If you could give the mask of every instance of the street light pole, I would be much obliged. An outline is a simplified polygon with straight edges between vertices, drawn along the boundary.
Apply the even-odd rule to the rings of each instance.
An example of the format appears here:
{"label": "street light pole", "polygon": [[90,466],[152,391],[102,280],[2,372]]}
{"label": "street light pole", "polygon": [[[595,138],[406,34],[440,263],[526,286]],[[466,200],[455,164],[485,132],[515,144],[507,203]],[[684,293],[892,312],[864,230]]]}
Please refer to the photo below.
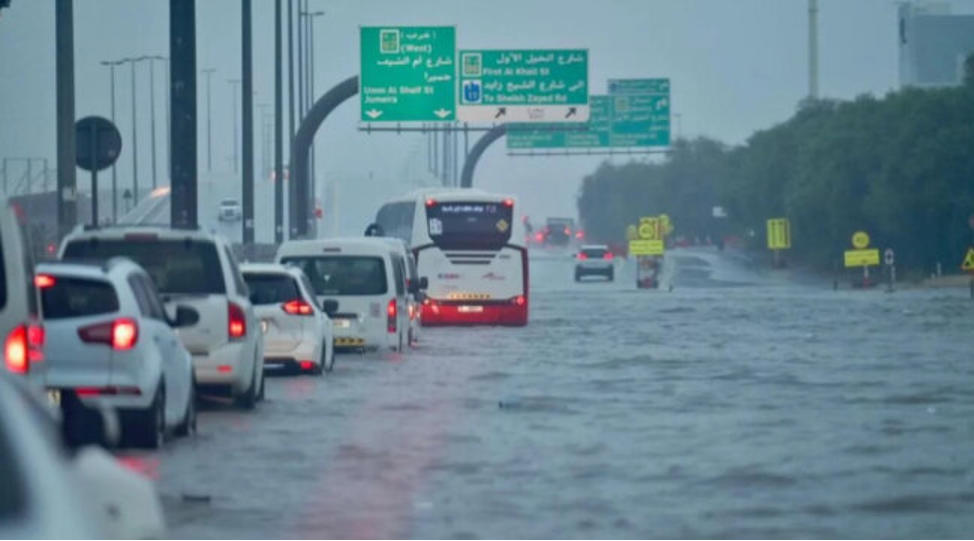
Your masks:
{"label": "street light pole", "polygon": [[130,63],[131,67],[131,92],[132,114],[132,153],[133,175],[133,203],[137,205],[139,200],[138,193],[138,171],[137,148],[137,109],[136,86],[136,68],[137,58],[128,58],[123,61]]}
{"label": "street light pole", "polygon": [[206,75],[207,99],[207,159],[208,171],[212,173],[212,152],[211,123],[211,76],[216,71],[215,68],[208,68],[201,71]]}
{"label": "street light pole", "polygon": [[[315,19],[325,15],[325,11],[319,11],[308,14],[309,46],[309,53],[310,65],[309,70],[310,78],[309,76],[308,111],[314,105],[315,99],[315,66],[314,62],[315,52],[315,27],[314,23]],[[312,146],[311,165],[310,204],[314,205],[315,203],[317,188],[316,169],[316,145],[313,141]]]}
{"label": "street light pole", "polygon": [[238,86],[242,81],[239,79],[232,79],[227,81],[231,84],[232,90],[233,129],[233,169],[234,173],[239,172],[238,166],[239,160],[238,147],[239,143],[238,126],[238,113],[237,100]]}
{"label": "street light pole", "polygon": [[[115,81],[115,66],[121,64],[121,61],[103,61],[99,64],[110,67],[110,80],[111,120],[114,125],[116,120]],[[112,168],[112,224],[117,223],[117,170],[114,162]]]}
{"label": "street light pole", "polygon": [[155,122],[156,110],[154,98],[155,91],[154,78],[154,60],[161,57],[143,57],[149,61],[150,73],[150,131],[151,160],[152,170],[152,185],[153,191],[157,186],[156,136],[156,126]]}
{"label": "street light pole", "polygon": [[275,109],[274,120],[274,235],[275,244],[283,242],[283,127],[283,50],[282,4],[281,0],[275,0],[275,76],[274,105]]}

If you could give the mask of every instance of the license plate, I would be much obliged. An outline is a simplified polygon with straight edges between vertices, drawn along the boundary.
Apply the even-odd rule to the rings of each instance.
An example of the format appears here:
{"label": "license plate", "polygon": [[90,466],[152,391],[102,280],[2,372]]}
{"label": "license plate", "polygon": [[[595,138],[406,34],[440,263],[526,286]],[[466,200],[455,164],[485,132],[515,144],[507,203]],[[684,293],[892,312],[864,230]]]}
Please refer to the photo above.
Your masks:
{"label": "license plate", "polygon": [[47,391],[47,396],[49,401],[51,405],[55,406],[59,406],[61,402],[61,395],[60,390],[53,389]]}
{"label": "license plate", "polygon": [[479,313],[483,312],[483,306],[476,305],[470,306],[466,305],[462,305],[457,308],[460,313]]}
{"label": "license plate", "polygon": [[349,329],[351,326],[351,321],[347,319],[334,319],[333,322],[333,327],[341,329]]}

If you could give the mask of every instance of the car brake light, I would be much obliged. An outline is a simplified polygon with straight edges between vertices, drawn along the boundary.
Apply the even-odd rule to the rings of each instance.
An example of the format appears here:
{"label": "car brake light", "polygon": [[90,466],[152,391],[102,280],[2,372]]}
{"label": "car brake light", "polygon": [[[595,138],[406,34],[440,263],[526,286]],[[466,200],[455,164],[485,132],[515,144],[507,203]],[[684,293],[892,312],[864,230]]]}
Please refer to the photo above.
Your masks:
{"label": "car brake light", "polygon": [[503,200],[503,205],[507,207],[513,207],[514,203],[513,199],[509,198],[507,198]]}
{"label": "car brake light", "polygon": [[397,303],[395,297],[389,301],[387,308],[387,313],[388,317],[387,324],[387,329],[389,333],[395,333],[397,330]]}
{"label": "car brake light", "polygon": [[243,309],[238,305],[232,302],[228,302],[228,334],[230,339],[239,339],[245,337],[247,332],[246,325],[246,318]]}
{"label": "car brake light", "polygon": [[608,260],[612,260],[613,258],[613,254],[610,252],[606,252],[603,257],[603,259]]}
{"label": "car brake light", "polygon": [[581,260],[587,260],[588,258],[587,254],[580,252],[577,256],[578,259]]}
{"label": "car brake light", "polygon": [[436,205],[436,203],[435,199],[429,198],[427,199],[426,200],[426,206],[428,207],[432,207]]}
{"label": "car brake light", "polygon": [[37,288],[41,289],[53,287],[55,285],[56,281],[54,277],[50,275],[44,274],[39,274],[35,276],[34,283]]}
{"label": "car brake light", "polygon": [[570,236],[571,234],[570,228],[566,227],[564,229],[564,233],[566,236]]}
{"label": "car brake light", "polygon": [[314,363],[309,360],[305,360],[307,361],[300,361],[299,365],[300,365],[301,370],[307,371],[312,369],[314,367]]}
{"label": "car brake light", "polygon": [[99,343],[111,346],[115,350],[122,351],[132,349],[138,341],[138,323],[130,318],[120,318],[112,321],[80,328],[77,333],[83,342],[90,343]]}
{"label": "car brake light", "polygon": [[5,341],[5,363],[8,370],[14,373],[25,374],[29,370],[27,335],[26,327],[23,325],[19,325],[12,330]]}
{"label": "car brake light", "polygon": [[288,315],[305,316],[312,315],[313,311],[312,306],[308,303],[299,299],[295,299],[282,304],[282,308]]}
{"label": "car brake light", "polygon": [[523,306],[526,304],[526,300],[525,296],[522,295],[518,295],[514,300],[514,304],[518,306]]}

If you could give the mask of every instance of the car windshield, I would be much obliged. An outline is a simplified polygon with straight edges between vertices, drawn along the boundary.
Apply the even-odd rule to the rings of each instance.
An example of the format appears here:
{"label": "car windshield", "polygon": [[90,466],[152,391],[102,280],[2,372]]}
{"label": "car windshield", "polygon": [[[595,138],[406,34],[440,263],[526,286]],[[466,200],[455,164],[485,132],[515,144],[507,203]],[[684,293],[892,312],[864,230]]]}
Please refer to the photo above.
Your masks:
{"label": "car windshield", "polygon": [[602,258],[608,254],[608,250],[601,248],[587,248],[580,251],[588,258],[597,259]]}
{"label": "car windshield", "polygon": [[153,279],[161,294],[226,294],[222,270],[215,244],[203,241],[143,239],[137,240],[110,240],[96,239],[71,241],[66,245],[64,259],[103,260],[117,256],[128,257],[143,267]]}
{"label": "car windshield", "polygon": [[51,320],[81,317],[113,313],[119,310],[119,301],[115,290],[111,283],[105,281],[53,275],[53,284],[40,289],[43,313],[43,318]]}
{"label": "car windshield", "polygon": [[296,265],[304,271],[319,296],[370,296],[386,294],[388,287],[384,261],[381,257],[360,256],[318,256],[316,257],[288,257],[283,259],[282,263]]}
{"label": "car windshield", "polygon": [[294,278],[285,274],[276,274],[244,272],[243,276],[250,292],[251,300],[254,304],[261,305],[284,303],[302,297]]}

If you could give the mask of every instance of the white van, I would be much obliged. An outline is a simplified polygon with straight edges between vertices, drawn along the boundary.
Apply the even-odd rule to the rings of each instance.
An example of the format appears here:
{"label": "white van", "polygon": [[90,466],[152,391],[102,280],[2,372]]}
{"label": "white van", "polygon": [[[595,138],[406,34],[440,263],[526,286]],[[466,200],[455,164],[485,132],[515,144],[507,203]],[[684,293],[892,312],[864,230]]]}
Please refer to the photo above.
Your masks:
{"label": "white van", "polygon": [[37,292],[34,280],[34,265],[28,241],[13,209],[4,199],[0,198],[0,281],[0,338],[3,342],[3,370],[26,377],[38,385],[43,385],[44,371],[43,355],[44,335]]}
{"label": "white van", "polygon": [[278,248],[276,263],[295,265],[301,268],[309,278],[319,302],[334,301],[339,304],[332,317],[335,347],[346,349],[390,349],[401,352],[408,338],[409,323],[407,287],[403,260],[384,239],[357,238],[287,241]]}
{"label": "white van", "polygon": [[404,265],[404,270],[406,278],[408,306],[407,314],[409,321],[407,336],[407,344],[413,346],[418,342],[421,327],[420,320],[423,290],[426,282],[419,277],[414,257],[407,247],[405,242],[399,238],[387,237],[377,237],[388,243],[395,254],[400,257]]}

